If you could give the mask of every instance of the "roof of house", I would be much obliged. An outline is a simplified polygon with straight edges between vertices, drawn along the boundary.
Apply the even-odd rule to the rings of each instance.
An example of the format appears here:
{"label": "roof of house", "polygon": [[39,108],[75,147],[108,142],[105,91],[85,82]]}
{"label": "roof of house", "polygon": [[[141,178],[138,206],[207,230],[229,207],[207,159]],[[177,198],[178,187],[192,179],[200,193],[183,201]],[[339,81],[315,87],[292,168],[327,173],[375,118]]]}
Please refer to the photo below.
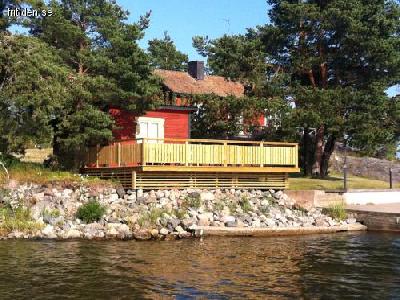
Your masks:
{"label": "roof of house", "polygon": [[219,96],[223,97],[231,95],[238,97],[242,97],[244,94],[244,87],[241,83],[237,82],[230,81],[220,76],[205,76],[204,80],[197,80],[185,72],[174,71],[164,70],[159,69],[155,70],[155,74],[161,77],[164,85],[174,93],[191,94],[215,94]]}

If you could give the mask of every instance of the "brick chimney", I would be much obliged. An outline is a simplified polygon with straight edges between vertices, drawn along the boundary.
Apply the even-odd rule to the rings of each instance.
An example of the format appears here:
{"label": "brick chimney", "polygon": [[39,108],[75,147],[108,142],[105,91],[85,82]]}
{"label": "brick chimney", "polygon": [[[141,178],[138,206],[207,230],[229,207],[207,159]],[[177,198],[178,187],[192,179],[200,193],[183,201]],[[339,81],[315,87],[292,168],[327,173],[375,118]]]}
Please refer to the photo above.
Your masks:
{"label": "brick chimney", "polygon": [[188,71],[189,75],[190,75],[197,80],[204,80],[204,61],[189,61],[188,64]]}

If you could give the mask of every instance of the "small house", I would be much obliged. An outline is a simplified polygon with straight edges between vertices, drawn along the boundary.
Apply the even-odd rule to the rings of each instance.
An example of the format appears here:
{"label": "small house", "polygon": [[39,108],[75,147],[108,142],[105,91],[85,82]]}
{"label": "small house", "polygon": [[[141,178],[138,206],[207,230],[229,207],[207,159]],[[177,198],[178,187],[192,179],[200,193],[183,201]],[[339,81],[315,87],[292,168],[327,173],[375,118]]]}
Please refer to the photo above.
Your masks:
{"label": "small house", "polygon": [[[87,149],[84,160],[83,173],[94,176],[118,179],[124,187],[136,189],[179,188],[271,188],[282,189],[288,187],[288,173],[298,172],[298,145],[294,143],[281,143],[249,140],[246,132],[242,132],[242,137],[247,137],[246,141],[241,138],[233,140],[191,139],[191,116],[198,108],[189,105],[188,96],[197,95],[214,94],[221,97],[233,96],[242,97],[246,88],[240,83],[231,81],[219,76],[207,76],[204,72],[204,62],[189,62],[188,72],[161,70],[154,71],[162,79],[162,87],[165,97],[165,104],[140,116],[113,106],[108,110],[115,120],[114,141],[108,145],[99,145]],[[256,116],[251,120],[243,120],[244,125],[250,123],[257,126],[265,126],[266,120],[265,116]]]}
{"label": "small house", "polygon": [[[198,109],[189,105],[187,99],[187,95],[201,95],[214,94],[221,97],[231,96],[240,97],[244,96],[244,87],[241,83],[227,80],[223,77],[205,75],[204,70],[204,62],[200,61],[193,61],[188,63],[188,72],[184,72],[165,70],[155,70],[155,74],[162,79],[162,87],[165,98],[165,104],[153,111],[149,111],[145,114],[141,116],[112,107],[109,111],[115,120],[118,129],[114,130],[114,136],[116,140],[126,142],[132,141],[133,139],[152,138],[160,138],[187,139],[191,138],[191,114]],[[265,116],[258,116],[251,122],[256,126],[265,126]],[[241,136],[245,136],[244,131]],[[250,123],[247,119],[245,122]]]}

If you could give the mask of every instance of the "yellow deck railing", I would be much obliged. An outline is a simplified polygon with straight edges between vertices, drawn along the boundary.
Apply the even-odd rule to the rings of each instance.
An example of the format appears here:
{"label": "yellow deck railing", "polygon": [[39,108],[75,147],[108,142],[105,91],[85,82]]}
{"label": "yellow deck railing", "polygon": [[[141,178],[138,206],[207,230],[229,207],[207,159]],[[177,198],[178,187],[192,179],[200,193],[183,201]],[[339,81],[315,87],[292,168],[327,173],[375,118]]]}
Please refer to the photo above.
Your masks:
{"label": "yellow deck railing", "polygon": [[298,144],[294,143],[286,143],[226,140],[201,140],[191,139],[187,140],[177,139],[140,139],[133,143],[116,142],[110,145],[101,147],[99,146],[89,148],[86,156],[85,163],[86,167],[114,167],[135,166],[158,165],[201,166],[245,166],[252,167],[283,166],[298,167]]}

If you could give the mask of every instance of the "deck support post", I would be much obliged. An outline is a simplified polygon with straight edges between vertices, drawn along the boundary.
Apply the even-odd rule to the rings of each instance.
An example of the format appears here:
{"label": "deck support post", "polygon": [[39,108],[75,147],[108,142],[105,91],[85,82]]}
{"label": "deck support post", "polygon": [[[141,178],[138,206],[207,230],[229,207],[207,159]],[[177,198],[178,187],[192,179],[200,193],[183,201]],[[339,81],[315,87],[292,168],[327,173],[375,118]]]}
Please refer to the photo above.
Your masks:
{"label": "deck support post", "polygon": [[132,188],[135,190],[137,190],[137,182],[136,171],[132,171]]}

